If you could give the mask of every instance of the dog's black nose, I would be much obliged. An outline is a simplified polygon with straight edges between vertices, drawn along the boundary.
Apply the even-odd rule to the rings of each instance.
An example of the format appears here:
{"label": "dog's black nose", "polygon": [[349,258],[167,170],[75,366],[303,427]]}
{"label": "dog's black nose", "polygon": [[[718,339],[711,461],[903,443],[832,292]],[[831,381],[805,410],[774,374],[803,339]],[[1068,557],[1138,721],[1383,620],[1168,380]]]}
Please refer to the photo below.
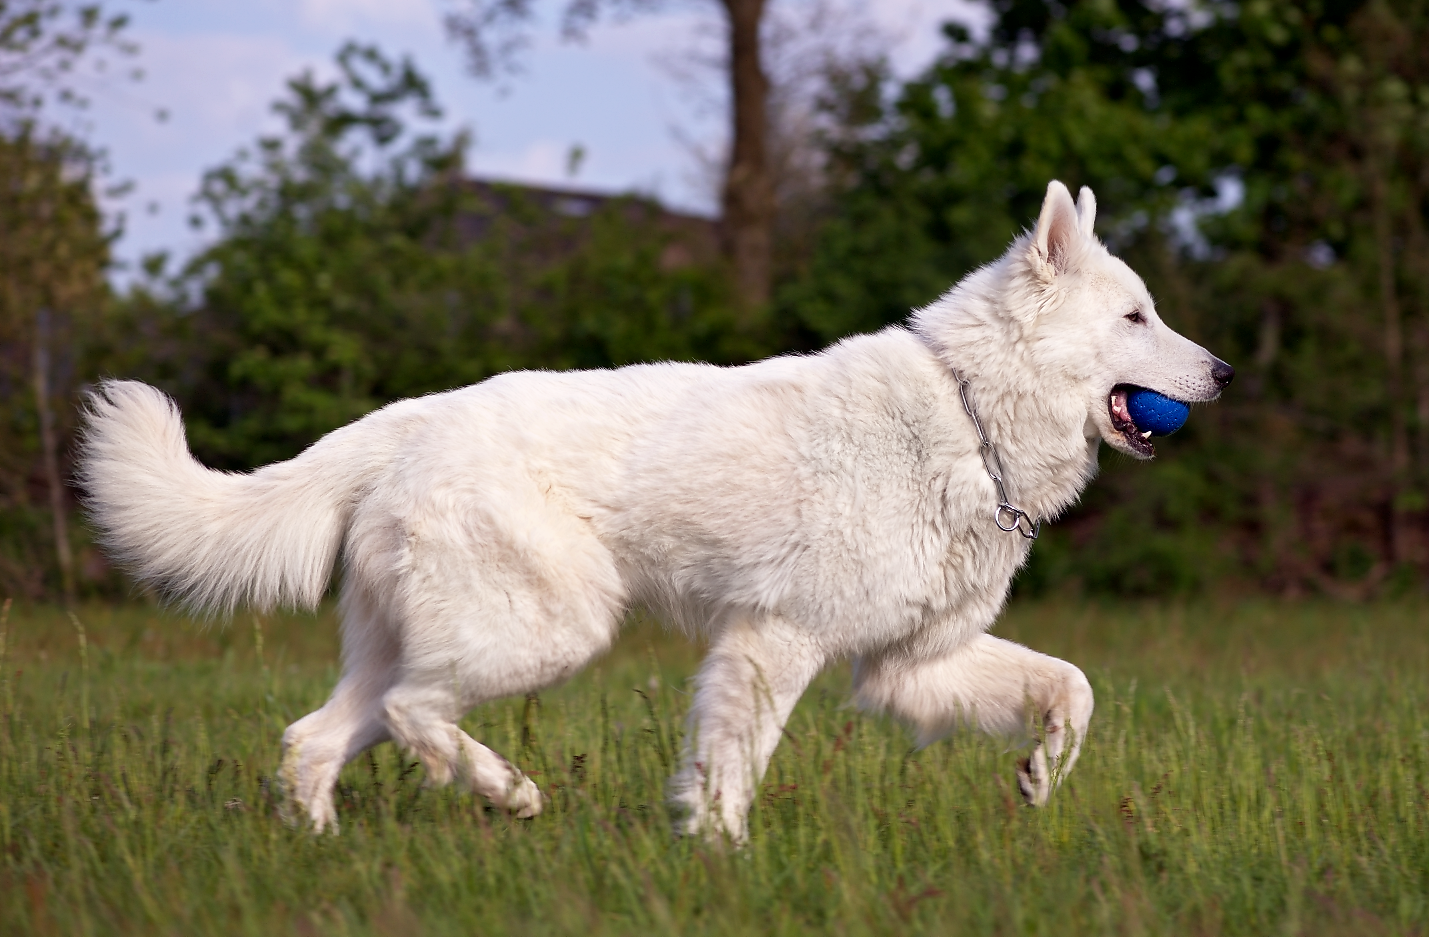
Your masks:
{"label": "dog's black nose", "polygon": [[1217,358],[1211,368],[1211,377],[1223,388],[1231,383],[1235,375],[1235,371],[1233,367]]}

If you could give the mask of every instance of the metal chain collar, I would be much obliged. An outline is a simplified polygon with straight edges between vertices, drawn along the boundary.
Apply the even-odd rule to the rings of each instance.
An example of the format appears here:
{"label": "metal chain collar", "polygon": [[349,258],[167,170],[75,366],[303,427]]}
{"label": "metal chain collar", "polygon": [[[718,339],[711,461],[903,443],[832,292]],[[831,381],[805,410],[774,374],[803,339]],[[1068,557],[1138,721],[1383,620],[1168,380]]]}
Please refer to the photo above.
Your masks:
{"label": "metal chain collar", "polygon": [[[994,519],[998,528],[1006,532],[1018,531],[1025,539],[1036,540],[1040,534],[1041,519],[1034,520],[1024,511],[1012,505],[1009,501],[1003,478],[1003,471],[995,445],[988,438],[971,402],[969,395],[969,383],[955,367],[952,372],[959,385],[961,399],[965,410],[973,422],[980,440],[980,453],[985,470],[996,486],[999,502],[994,514]],[[1010,524],[1003,524],[1004,518],[1010,519]]]}

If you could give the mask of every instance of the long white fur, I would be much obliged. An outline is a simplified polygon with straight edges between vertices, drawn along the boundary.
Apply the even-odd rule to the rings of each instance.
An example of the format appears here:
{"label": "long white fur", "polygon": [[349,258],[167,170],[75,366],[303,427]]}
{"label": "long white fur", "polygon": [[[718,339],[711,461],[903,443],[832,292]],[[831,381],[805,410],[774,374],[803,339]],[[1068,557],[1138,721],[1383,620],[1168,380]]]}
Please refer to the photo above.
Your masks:
{"label": "long white fur", "polygon": [[[391,738],[421,757],[433,782],[459,777],[481,794],[525,817],[542,809],[540,790],[504,759],[458,729],[457,719],[479,701],[535,690],[564,679],[611,646],[627,606],[640,602],[713,645],[697,681],[683,763],[670,788],[687,830],[744,837],[747,810],[791,708],[812,678],[832,660],[854,657],[859,701],[910,720],[926,743],[961,722],[1017,737],[1034,723],[1037,745],[1017,771],[1026,799],[1041,804],[1075,759],[1092,713],[1092,691],[1077,667],[987,635],[1029,545],[992,522],[996,498],[950,369],[963,371],[989,436],[997,442],[1014,504],[1049,519],[1071,503],[1094,473],[1100,439],[1126,450],[1106,411],[1111,387],[1130,382],[1196,401],[1215,397],[1214,357],[1162,325],[1142,282],[1091,235],[1095,201],[1085,188],[1078,204],[1054,181],[1035,230],[901,327],[845,340],[817,355],[778,358],[737,369],[666,363],[584,373],[513,372],[465,389],[394,404],[326,437],[295,459],[242,476],[208,471],[189,456],[177,408],[159,392],[135,382],[108,381],[92,399],[82,473],[95,520],[136,575],[202,607],[315,605],[341,549],[344,674],[327,705],[286,730],[283,777],[292,800],[319,830],[336,823],[331,791],[341,765],[371,745]],[[1124,318],[1133,309],[1147,316],[1139,327]]]}

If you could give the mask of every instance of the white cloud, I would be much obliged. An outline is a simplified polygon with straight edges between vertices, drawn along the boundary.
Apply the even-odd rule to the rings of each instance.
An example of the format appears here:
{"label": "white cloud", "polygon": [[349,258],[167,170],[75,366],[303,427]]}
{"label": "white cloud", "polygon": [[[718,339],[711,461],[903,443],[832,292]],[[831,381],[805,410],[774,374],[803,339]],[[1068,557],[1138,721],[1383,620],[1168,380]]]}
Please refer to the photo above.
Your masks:
{"label": "white cloud", "polygon": [[[304,53],[280,37],[229,35],[172,35],[147,31],[135,34],[143,46],[143,62],[149,77],[137,87],[114,89],[114,94],[97,100],[95,110],[102,132],[116,147],[142,145],[151,151],[142,154],[146,163],[152,159],[179,155],[173,148],[178,145],[187,150],[197,144],[206,150],[249,136],[271,123],[270,104],[281,91],[286,79],[306,67],[327,68],[325,60]],[[168,123],[156,123],[151,116],[162,107],[170,116]]]}
{"label": "white cloud", "polygon": [[376,27],[402,27],[429,30],[440,27],[440,13],[429,0],[300,0],[297,4],[300,19],[304,26],[333,36],[342,37]]}
{"label": "white cloud", "polygon": [[[305,67],[329,68],[321,58],[306,54],[281,36],[226,34],[174,34],[147,29],[134,31],[141,45],[147,78],[138,85],[116,86],[96,93],[93,107],[96,139],[107,149],[116,179],[133,181],[133,192],[105,207],[126,214],[126,232],[117,250],[129,262],[152,250],[190,251],[197,243],[188,225],[189,200],[197,189],[202,172],[222,162],[255,137],[278,126],[270,106],[282,89],[284,80]],[[160,109],[168,113],[168,120],[155,119]]]}

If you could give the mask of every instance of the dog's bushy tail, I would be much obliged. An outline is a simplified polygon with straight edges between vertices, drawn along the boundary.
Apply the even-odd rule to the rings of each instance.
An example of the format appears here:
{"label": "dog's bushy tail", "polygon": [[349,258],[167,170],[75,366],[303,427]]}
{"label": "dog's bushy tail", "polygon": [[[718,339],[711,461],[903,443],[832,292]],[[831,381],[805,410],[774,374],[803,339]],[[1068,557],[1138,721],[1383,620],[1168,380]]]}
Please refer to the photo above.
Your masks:
{"label": "dog's bushy tail", "polygon": [[324,595],[358,490],[373,467],[371,458],[363,458],[359,424],[329,435],[296,458],[245,474],[215,471],[200,465],[189,452],[177,404],[155,388],[134,381],[106,381],[89,397],[79,475],[86,490],[88,509],[112,555],[138,577],[190,606],[228,613],[241,603],[265,610],[279,604],[312,609]]}

